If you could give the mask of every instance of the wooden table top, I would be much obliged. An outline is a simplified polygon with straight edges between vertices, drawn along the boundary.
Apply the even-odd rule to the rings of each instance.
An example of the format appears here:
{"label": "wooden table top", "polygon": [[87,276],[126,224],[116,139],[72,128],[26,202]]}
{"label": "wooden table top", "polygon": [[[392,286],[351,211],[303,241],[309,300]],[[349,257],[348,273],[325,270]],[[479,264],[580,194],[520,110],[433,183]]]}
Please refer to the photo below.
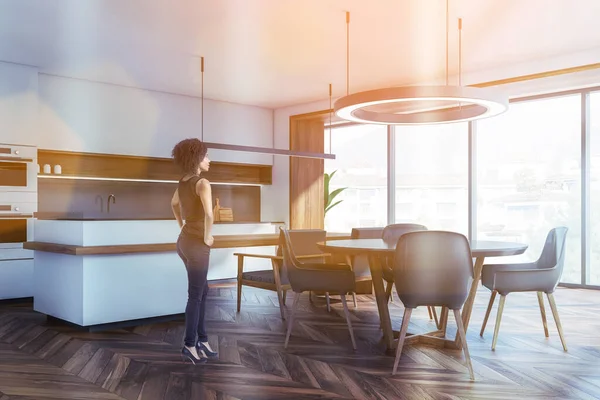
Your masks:
{"label": "wooden table top", "polygon": [[[343,253],[349,255],[354,255],[374,253],[388,255],[394,253],[397,242],[387,242],[382,239],[343,239],[324,242],[319,243],[318,246],[323,250],[330,253]],[[513,242],[489,241],[471,241],[470,246],[473,257],[492,257],[516,255],[524,253],[529,245]]]}

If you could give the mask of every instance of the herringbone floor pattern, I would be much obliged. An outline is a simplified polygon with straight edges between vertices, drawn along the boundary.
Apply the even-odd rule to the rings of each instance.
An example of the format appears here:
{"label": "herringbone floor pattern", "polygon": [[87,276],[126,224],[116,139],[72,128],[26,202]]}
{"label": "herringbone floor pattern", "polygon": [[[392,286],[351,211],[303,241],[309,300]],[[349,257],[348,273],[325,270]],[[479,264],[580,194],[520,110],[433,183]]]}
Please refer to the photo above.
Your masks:
{"label": "herringbone floor pattern", "polygon": [[[375,304],[372,296],[359,296],[359,308],[351,311],[359,349],[353,352],[340,302],[333,300],[332,311],[327,313],[323,299],[315,299],[312,304],[305,293],[288,349],[283,350],[284,330],[274,293],[245,287],[241,314],[235,315],[235,287],[213,287],[209,292],[207,310],[210,342],[220,353],[219,359],[198,367],[183,363],[179,355],[183,332],[183,321],[153,324],[99,333],[82,332],[66,326],[48,324],[44,316],[32,311],[31,304],[0,305],[0,400],[33,399],[122,399],[139,400],[178,399],[488,399],[600,399],[600,321],[600,292],[560,288],[555,295],[569,347],[569,353],[563,353],[548,305],[550,339],[545,339],[535,294],[512,294],[507,299],[496,352],[490,350],[495,310],[483,339],[478,336],[490,292],[480,289],[467,335],[477,382],[470,382],[461,352],[417,345],[405,347],[398,374],[392,377],[393,355],[384,353]],[[413,332],[434,330],[424,308],[414,313],[409,330]],[[394,328],[400,328],[402,305],[397,301],[390,305]],[[450,321],[449,332],[455,327]]]}

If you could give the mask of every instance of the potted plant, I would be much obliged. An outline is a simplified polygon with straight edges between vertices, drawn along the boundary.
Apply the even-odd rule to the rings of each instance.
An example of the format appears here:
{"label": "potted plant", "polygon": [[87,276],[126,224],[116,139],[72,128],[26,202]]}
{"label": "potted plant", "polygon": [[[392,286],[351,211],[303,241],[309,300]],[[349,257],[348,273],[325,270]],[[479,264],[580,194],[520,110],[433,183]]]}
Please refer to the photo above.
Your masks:
{"label": "potted plant", "polygon": [[333,203],[334,198],[346,189],[346,187],[336,189],[331,192],[329,190],[330,181],[337,171],[337,169],[329,174],[327,173],[324,174],[324,212],[325,214],[335,206],[341,203],[344,200],[339,200]]}

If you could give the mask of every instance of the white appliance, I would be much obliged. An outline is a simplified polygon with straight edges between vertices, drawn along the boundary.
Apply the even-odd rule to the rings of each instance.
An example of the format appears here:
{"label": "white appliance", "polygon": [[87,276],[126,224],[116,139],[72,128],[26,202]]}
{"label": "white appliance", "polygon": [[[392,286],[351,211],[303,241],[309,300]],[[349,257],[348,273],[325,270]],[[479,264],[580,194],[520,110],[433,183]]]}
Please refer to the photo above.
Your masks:
{"label": "white appliance", "polygon": [[33,296],[33,272],[34,266],[33,251],[23,249],[23,243],[27,241],[33,241],[34,215],[37,210],[37,148],[32,146],[0,144],[0,300],[29,297]]}
{"label": "white appliance", "polygon": [[14,192],[33,192],[37,193],[37,148],[32,146],[0,144],[0,193],[7,191]]}

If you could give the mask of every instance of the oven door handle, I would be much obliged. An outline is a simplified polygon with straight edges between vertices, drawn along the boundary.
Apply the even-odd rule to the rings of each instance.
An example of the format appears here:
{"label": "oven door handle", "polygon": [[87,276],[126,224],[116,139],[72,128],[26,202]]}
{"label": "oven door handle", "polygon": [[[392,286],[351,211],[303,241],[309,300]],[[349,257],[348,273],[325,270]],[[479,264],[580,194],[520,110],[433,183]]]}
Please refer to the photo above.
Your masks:
{"label": "oven door handle", "polygon": [[0,213],[0,219],[5,219],[24,218],[33,218],[33,214],[29,213]]}
{"label": "oven door handle", "polygon": [[4,161],[21,162],[33,162],[33,159],[31,158],[16,157],[12,157],[0,156],[0,161]]}

